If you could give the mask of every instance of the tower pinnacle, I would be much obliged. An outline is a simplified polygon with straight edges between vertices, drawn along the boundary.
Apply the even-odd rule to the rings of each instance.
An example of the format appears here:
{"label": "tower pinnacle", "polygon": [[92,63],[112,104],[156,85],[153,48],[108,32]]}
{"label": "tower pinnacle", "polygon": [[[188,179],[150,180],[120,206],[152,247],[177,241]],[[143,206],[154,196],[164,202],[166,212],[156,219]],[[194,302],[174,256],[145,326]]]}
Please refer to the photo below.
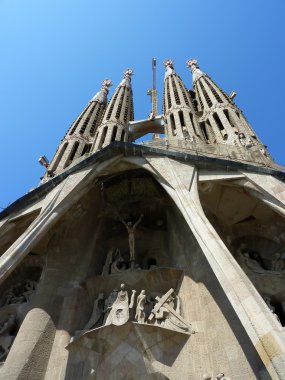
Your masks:
{"label": "tower pinnacle", "polygon": [[107,101],[107,95],[109,91],[109,87],[113,86],[112,85],[112,81],[109,79],[105,79],[102,81],[102,85],[100,91],[89,101],[92,102],[97,101],[100,103],[106,103]]}
{"label": "tower pinnacle", "polygon": [[[109,87],[113,84],[110,79],[105,79],[102,83],[101,89],[89,102],[85,108],[72,124],[60,144],[48,168],[48,174],[52,176],[59,173],[71,164],[75,160],[86,153],[90,151],[94,138],[94,136],[107,105],[107,96],[109,91]],[[45,180],[47,173],[44,178]]]}
{"label": "tower pinnacle", "polygon": [[128,141],[129,138],[128,127],[129,120],[133,120],[133,102],[131,82],[131,78],[133,74],[133,69],[127,68],[124,72],[124,78],[116,89],[108,105],[99,128],[96,134],[92,151],[97,151],[115,141]]}
{"label": "tower pinnacle", "polygon": [[169,59],[167,59],[164,61],[165,71],[166,69],[165,74],[165,79],[170,75],[174,73],[174,69],[173,62],[174,64],[173,60]]}
{"label": "tower pinnacle", "polygon": [[191,59],[187,61],[187,65],[193,73],[193,86],[195,93],[197,102],[198,110],[200,114],[199,122],[201,130],[208,143],[214,143],[231,145],[239,148],[243,147],[250,148],[254,146],[260,151],[265,148],[257,137],[240,110],[232,101],[233,97],[228,95],[206,74],[202,72],[199,68],[197,59]]}
{"label": "tower pinnacle", "polygon": [[189,60],[188,60],[186,64],[187,64],[187,67],[189,67],[193,75],[193,83],[195,83],[198,79],[204,75],[204,74],[200,69],[198,65],[198,60],[193,58]]}
{"label": "tower pinnacle", "polygon": [[165,131],[168,141],[179,139],[189,140],[189,141],[193,142],[200,138],[199,126],[196,119],[195,112],[189,93],[181,79],[174,69],[173,62],[170,58],[164,61],[165,70],[166,70],[164,82],[164,98],[163,105],[164,117],[166,121],[166,129]]}
{"label": "tower pinnacle", "polygon": [[124,86],[131,87],[131,78],[134,74],[132,69],[128,68],[124,71],[124,78],[120,84],[119,86]]}

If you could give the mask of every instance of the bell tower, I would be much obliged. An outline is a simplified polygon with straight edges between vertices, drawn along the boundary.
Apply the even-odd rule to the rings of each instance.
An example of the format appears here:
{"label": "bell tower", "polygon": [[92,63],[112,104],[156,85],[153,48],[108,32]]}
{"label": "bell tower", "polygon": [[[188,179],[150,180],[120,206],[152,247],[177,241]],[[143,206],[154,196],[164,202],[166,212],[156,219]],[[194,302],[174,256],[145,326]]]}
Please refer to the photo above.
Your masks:
{"label": "bell tower", "polygon": [[206,74],[200,70],[197,59],[191,59],[187,61],[187,66],[191,69],[193,80],[193,89],[195,91],[199,114],[201,115],[199,120],[202,131],[207,142],[211,143],[226,144],[245,147],[251,147],[256,144],[265,154],[264,146],[253,131],[240,109],[234,104],[233,97],[228,95]]}
{"label": "bell tower", "polygon": [[124,73],[124,78],[115,91],[109,103],[99,128],[95,136],[94,143],[92,149],[93,152],[101,149],[115,141],[129,141],[128,123],[134,118],[132,89],[131,82],[131,77],[134,72],[130,69],[126,69]]}
{"label": "bell tower", "polygon": [[190,95],[181,79],[174,69],[172,60],[168,59],[164,61],[165,71],[164,85],[163,106],[163,111],[166,124],[165,131],[166,137],[169,141],[173,140],[182,139],[188,140],[194,142],[201,140],[201,134],[200,129]]}
{"label": "bell tower", "polygon": [[55,175],[68,167],[71,163],[90,151],[94,137],[107,105],[107,97],[111,84],[111,80],[107,79],[102,82],[102,86],[100,90],[89,102],[85,108],[72,124],[60,144],[55,155],[47,169],[48,169],[47,175]]}

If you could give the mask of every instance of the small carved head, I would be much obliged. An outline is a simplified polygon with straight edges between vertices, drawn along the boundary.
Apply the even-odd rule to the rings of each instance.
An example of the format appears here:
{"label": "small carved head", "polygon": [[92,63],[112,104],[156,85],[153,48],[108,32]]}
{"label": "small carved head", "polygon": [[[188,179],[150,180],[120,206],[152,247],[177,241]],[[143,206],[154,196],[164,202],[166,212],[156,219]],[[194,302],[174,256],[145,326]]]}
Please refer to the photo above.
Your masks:
{"label": "small carved head", "polygon": [[225,377],[224,373],[219,373],[216,377],[216,379],[220,380],[223,379],[224,375]]}
{"label": "small carved head", "polygon": [[123,290],[125,289],[125,284],[123,283],[120,285],[120,289]]}

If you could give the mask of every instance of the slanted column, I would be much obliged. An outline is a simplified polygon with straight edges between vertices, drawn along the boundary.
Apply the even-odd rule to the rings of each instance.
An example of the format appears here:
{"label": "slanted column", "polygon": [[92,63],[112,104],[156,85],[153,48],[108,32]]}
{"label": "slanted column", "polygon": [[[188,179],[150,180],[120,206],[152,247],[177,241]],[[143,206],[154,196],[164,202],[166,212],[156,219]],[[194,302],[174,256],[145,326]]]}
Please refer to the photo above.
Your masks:
{"label": "slanted column", "polygon": [[225,294],[236,313],[266,368],[274,380],[285,379],[285,331],[275,318],[254,286],[233,257],[206,216],[201,205],[199,198],[196,168],[192,165],[182,164],[167,158],[154,158],[147,158],[151,170],[159,174],[157,179],[173,200],[181,212],[211,267]]}

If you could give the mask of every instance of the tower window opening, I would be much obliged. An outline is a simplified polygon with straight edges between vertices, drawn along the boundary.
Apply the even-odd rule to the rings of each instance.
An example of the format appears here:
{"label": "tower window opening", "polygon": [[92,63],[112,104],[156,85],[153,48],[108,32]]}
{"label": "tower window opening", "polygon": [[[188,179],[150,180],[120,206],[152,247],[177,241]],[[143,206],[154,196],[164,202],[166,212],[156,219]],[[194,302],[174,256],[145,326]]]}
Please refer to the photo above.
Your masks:
{"label": "tower window opening", "polygon": [[236,114],[239,119],[240,117],[240,116],[239,112],[236,111]]}
{"label": "tower window opening", "polygon": [[118,96],[118,92],[116,92],[111,100],[110,106],[109,107],[108,114],[107,114],[106,118],[108,121],[111,117],[112,113],[116,100]]}
{"label": "tower window opening", "polygon": [[166,93],[167,91],[168,106],[169,110],[170,109],[172,105],[170,93],[169,82],[169,80],[167,80],[167,86],[166,86],[167,88]]}
{"label": "tower window opening", "polygon": [[67,148],[68,144],[68,142],[65,142],[60,151],[52,167],[52,169],[54,172],[57,168],[61,159],[63,156]]}
{"label": "tower window opening", "polygon": [[177,134],[177,132],[175,122],[174,115],[172,114],[170,114],[170,121],[172,133],[173,136],[176,136]]}
{"label": "tower window opening", "polygon": [[117,130],[118,128],[116,124],[113,128],[111,139],[111,142],[114,142],[116,138]]}
{"label": "tower window opening", "polygon": [[128,120],[134,120],[134,113],[133,102],[132,93],[131,91],[130,100],[130,119]]}
{"label": "tower window opening", "polygon": [[195,135],[198,135],[195,125],[194,120],[193,114],[190,112],[189,111],[189,115],[192,127],[194,131]]}
{"label": "tower window opening", "polygon": [[205,139],[205,140],[209,141],[209,138],[205,123],[206,122],[200,122],[200,127],[202,132]]}
{"label": "tower window opening", "polygon": [[220,130],[220,131],[224,130],[224,127],[217,113],[215,112],[213,115],[214,119],[216,122]]}
{"label": "tower window opening", "polygon": [[178,92],[174,77],[172,76],[171,78],[173,90],[176,104],[178,105],[182,104],[181,103]]}
{"label": "tower window opening", "polygon": [[98,147],[98,149],[102,149],[100,148],[102,147],[106,137],[108,127],[106,126],[105,126],[102,132],[100,140]]}
{"label": "tower window opening", "polygon": [[228,110],[223,110],[223,112],[225,115],[228,121],[231,126],[231,127],[236,128],[234,121],[231,117]]}
{"label": "tower window opening", "polygon": [[125,135],[125,130],[123,130],[121,136],[121,141],[124,141]]}
{"label": "tower window opening", "polygon": [[79,145],[79,142],[77,141],[75,141],[73,146],[68,157],[68,159],[67,159],[65,164],[64,167],[65,168],[71,164],[74,158]]}
{"label": "tower window opening", "polygon": [[166,111],[165,95],[166,96],[165,90],[164,88],[163,99],[163,113],[167,112]]}
{"label": "tower window opening", "polygon": [[120,117],[123,103],[125,90],[125,87],[122,87],[121,89],[121,93],[120,97],[119,102],[116,113],[116,119],[119,119]]}
{"label": "tower window opening", "polygon": [[198,86],[197,86],[196,90],[198,98],[200,109],[202,111],[204,107],[203,106],[202,99],[201,101],[201,96]]}
{"label": "tower window opening", "polygon": [[96,105],[94,102],[91,107],[89,112],[88,113],[86,118],[83,123],[82,127],[80,129],[79,133],[82,134],[84,133],[89,122],[91,118],[91,117]]}
{"label": "tower window opening", "polygon": [[178,80],[178,82],[181,92],[182,93],[185,104],[188,106],[190,105],[189,102],[189,101],[187,97],[185,89],[180,80]]}
{"label": "tower window opening", "polygon": [[[211,83],[205,76],[204,79],[207,84],[211,90],[216,99],[219,103],[223,103],[223,101],[212,84]],[[223,93],[222,90],[221,92]]]}
{"label": "tower window opening", "polygon": [[200,80],[200,83],[199,83],[204,96],[207,103],[210,108],[213,104],[204,86],[202,82]]}
{"label": "tower window opening", "polygon": [[92,144],[88,143],[87,145],[86,143],[82,152],[81,155],[82,156],[85,154],[90,152]]}
{"label": "tower window opening", "polygon": [[184,127],[185,125],[184,115],[182,110],[181,110],[179,111],[178,112],[178,113],[180,121],[181,126]]}
{"label": "tower window opening", "polygon": [[69,134],[70,135],[72,135],[75,131],[81,120],[84,114],[84,111],[83,111],[76,121],[74,123],[73,127],[70,129]]}
{"label": "tower window opening", "polygon": [[95,129],[97,125],[98,125],[100,120],[99,119],[101,108],[102,107],[98,107],[96,111],[96,113],[93,120],[90,130],[90,136],[94,136],[95,132]]}
{"label": "tower window opening", "polygon": [[126,98],[125,108],[124,117],[124,122],[127,123],[128,119],[128,115],[130,100],[130,98],[129,93]]}

